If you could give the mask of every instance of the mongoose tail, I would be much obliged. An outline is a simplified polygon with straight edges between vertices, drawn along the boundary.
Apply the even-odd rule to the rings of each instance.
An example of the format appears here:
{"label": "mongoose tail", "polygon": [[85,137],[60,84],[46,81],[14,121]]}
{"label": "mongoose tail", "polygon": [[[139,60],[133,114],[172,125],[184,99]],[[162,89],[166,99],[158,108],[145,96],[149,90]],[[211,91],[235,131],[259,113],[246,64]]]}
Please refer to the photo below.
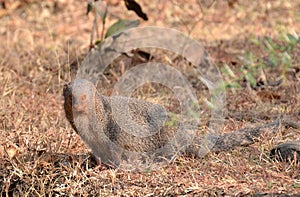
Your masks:
{"label": "mongoose tail", "polygon": [[[270,123],[251,128],[245,128],[231,132],[226,133],[218,135],[214,135],[206,136],[206,139],[200,138],[201,137],[194,139],[194,143],[190,145],[187,150],[188,152],[200,157],[205,153],[210,152],[216,152],[227,151],[234,148],[238,146],[248,146],[256,142],[257,138],[268,131],[274,132],[282,125],[293,127],[295,127],[295,123],[288,121],[284,119],[278,119]],[[208,144],[207,147],[203,146],[204,143]]]}

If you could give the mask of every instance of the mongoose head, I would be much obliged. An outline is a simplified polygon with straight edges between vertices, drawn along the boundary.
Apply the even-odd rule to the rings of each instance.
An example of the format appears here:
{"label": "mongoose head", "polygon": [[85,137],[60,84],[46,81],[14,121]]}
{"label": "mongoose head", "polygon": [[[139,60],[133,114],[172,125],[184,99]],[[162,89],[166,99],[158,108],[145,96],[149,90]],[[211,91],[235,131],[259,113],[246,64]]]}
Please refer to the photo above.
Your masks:
{"label": "mongoose head", "polygon": [[95,87],[90,81],[83,79],[76,79],[70,83],[71,90],[72,94],[72,106],[73,112],[86,113],[88,112],[90,107],[92,107],[94,102],[95,102],[95,97],[96,91],[97,91]]}

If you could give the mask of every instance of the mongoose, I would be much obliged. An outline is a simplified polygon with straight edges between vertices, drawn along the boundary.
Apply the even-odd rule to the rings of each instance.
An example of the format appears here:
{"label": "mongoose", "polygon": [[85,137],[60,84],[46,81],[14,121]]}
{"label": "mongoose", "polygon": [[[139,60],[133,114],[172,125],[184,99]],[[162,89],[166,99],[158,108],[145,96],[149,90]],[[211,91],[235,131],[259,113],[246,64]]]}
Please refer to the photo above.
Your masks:
{"label": "mongoose", "polygon": [[[123,149],[130,151],[141,152],[151,152],[165,145],[175,132],[171,129],[163,128],[164,123],[167,118],[165,110],[162,106],[141,100],[124,97],[107,97],[99,94],[92,83],[83,79],[76,79],[64,88],[64,94],[65,100],[64,107],[67,118],[76,132],[80,135],[83,140],[92,150],[94,155],[99,158],[104,162],[114,165],[118,165],[121,159]],[[121,121],[116,120],[116,115],[113,114],[112,104],[114,104]],[[133,126],[130,124],[125,124],[129,121],[126,119],[132,119],[141,126]],[[126,104],[129,107],[127,115],[125,108]],[[136,129],[141,129],[134,135]],[[122,119],[124,125],[120,126]],[[129,128],[133,133],[128,133]]]}
{"label": "mongoose", "polygon": [[[174,128],[170,128],[164,125],[169,118],[162,106],[145,101],[127,97],[116,96],[108,97],[99,94],[95,86],[87,80],[83,79],[76,79],[69,84],[65,85],[63,93],[65,100],[64,107],[67,119],[71,124],[74,130],[80,135],[83,140],[91,149],[94,155],[99,158],[102,162],[117,166],[121,162],[124,151],[141,152],[150,152],[160,148],[167,144],[170,139],[174,136]],[[259,127],[248,129],[243,129],[229,133],[211,136],[207,138],[216,144],[209,151],[220,151],[227,150],[236,146],[254,144],[254,138],[258,137],[266,128],[277,127],[280,123],[278,120],[273,122]],[[183,147],[183,151],[191,153],[197,156],[201,156],[203,139],[196,137],[189,146]],[[136,121],[140,127],[133,126],[130,124],[125,124],[128,122],[127,118]],[[113,104],[116,109],[111,109]],[[113,115],[113,110],[118,111]],[[129,106],[127,110],[125,106]],[[134,134],[138,130],[137,135]]]}

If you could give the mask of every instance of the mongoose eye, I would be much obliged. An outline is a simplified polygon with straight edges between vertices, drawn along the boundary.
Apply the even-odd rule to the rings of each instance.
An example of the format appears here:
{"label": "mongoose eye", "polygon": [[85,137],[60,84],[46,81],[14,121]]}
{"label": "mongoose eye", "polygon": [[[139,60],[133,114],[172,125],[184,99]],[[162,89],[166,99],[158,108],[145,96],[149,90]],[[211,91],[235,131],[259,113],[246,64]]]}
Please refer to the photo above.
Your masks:
{"label": "mongoose eye", "polygon": [[86,94],[83,94],[80,99],[82,100],[80,101],[85,101],[87,97]]}

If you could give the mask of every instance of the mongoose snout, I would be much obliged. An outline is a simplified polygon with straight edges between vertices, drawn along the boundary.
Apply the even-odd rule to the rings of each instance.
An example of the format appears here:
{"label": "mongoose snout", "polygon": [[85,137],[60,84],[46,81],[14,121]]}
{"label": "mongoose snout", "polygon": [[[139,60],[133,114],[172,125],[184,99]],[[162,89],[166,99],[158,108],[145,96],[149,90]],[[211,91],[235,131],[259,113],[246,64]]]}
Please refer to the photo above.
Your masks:
{"label": "mongoose snout", "polygon": [[87,95],[85,94],[83,94],[78,97],[79,98],[73,97],[72,104],[74,112],[85,112],[87,109],[87,103],[85,102],[89,102],[87,100]]}

